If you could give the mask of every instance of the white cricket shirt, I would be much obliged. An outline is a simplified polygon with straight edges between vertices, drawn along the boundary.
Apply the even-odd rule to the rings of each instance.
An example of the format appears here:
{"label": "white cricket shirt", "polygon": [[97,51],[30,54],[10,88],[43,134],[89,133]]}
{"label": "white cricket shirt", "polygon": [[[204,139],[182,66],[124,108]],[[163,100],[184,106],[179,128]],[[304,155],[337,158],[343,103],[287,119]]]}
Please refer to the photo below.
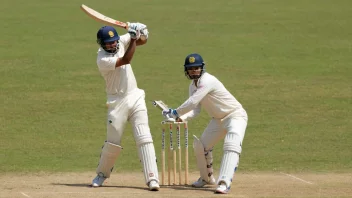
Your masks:
{"label": "white cricket shirt", "polygon": [[210,74],[205,72],[198,81],[198,87],[196,87],[193,80],[189,88],[189,98],[179,107],[176,110],[179,115],[181,119],[189,119],[194,117],[200,112],[201,106],[205,109],[210,116],[216,119],[223,119],[226,117],[239,116],[247,118],[246,112],[241,105],[236,99],[224,86],[216,77]]}
{"label": "white cricket shirt", "polygon": [[129,45],[130,41],[130,34],[125,34],[120,36],[118,52],[115,54],[109,53],[100,47],[98,51],[97,60],[97,64],[100,72],[104,79],[106,83],[106,91],[107,95],[125,95],[137,89],[137,83],[132,68],[130,64],[123,65],[116,68],[115,66],[118,58],[122,58],[124,55]]}

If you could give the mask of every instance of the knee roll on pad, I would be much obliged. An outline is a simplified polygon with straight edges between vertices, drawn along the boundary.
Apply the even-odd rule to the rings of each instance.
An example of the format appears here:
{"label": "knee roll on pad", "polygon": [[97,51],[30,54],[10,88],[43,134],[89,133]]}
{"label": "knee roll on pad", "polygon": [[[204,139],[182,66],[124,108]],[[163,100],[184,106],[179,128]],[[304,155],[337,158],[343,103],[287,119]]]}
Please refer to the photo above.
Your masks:
{"label": "knee roll on pad", "polygon": [[228,132],[225,137],[223,149],[224,153],[221,164],[220,169],[219,177],[217,183],[224,182],[226,183],[227,187],[230,187],[235,170],[239,161],[239,156],[242,150],[241,145],[241,140],[237,134],[235,133]]}
{"label": "knee roll on pad", "polygon": [[234,133],[228,133],[225,138],[224,143],[223,150],[226,151],[232,151],[237,153],[240,154],[242,150],[241,143],[241,141],[239,137]]}
{"label": "knee roll on pad", "polygon": [[141,162],[143,167],[143,171],[146,184],[148,185],[148,183],[152,180],[159,182],[158,177],[158,172],[156,160],[155,149],[153,143],[145,143],[147,144],[143,144],[138,147],[138,150]]}
{"label": "knee roll on pad", "polygon": [[101,173],[105,176],[103,177],[109,178],[113,168],[115,162],[121,151],[122,147],[118,145],[109,142],[105,142],[104,146],[103,146],[101,154],[99,163],[97,168],[96,171],[97,174]]}
{"label": "knee roll on pad", "polygon": [[135,126],[134,125],[133,131],[134,129],[134,135],[135,141],[137,146],[147,143],[152,143],[153,141],[148,124],[140,124]]}

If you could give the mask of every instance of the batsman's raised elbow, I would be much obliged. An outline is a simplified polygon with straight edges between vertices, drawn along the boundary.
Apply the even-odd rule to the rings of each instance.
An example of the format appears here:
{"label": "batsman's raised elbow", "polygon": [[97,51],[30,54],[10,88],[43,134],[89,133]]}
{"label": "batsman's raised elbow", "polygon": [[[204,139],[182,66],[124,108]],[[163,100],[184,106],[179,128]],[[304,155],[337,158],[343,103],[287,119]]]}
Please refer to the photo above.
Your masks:
{"label": "batsman's raised elbow", "polygon": [[147,43],[147,39],[143,40],[141,38],[137,40],[136,43],[137,46],[144,45]]}

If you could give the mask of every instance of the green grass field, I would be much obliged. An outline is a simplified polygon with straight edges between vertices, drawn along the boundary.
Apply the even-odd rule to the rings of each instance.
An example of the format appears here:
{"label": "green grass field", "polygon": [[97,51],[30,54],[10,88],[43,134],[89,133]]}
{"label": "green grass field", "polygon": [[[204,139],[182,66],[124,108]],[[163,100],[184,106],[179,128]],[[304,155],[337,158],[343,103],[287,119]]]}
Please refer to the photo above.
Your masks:
{"label": "green grass field", "polygon": [[[183,62],[186,55],[195,52],[201,53],[207,64],[207,71],[218,77],[243,105],[250,116],[241,158],[240,171],[334,172],[348,172],[352,170],[352,124],[351,120],[352,104],[351,99],[352,55],[352,1],[344,0],[263,0],[201,1],[189,0],[170,1],[160,0],[138,1],[107,1],[103,3],[91,0],[84,1],[72,0],[51,1],[37,0],[1,0],[0,15],[2,23],[0,45],[0,84],[2,107],[0,113],[0,172],[79,172],[90,171],[94,173],[105,136],[105,100],[104,83],[95,64],[97,45],[95,41],[97,31],[102,25],[85,15],[78,7],[83,3],[111,17],[123,21],[142,22],[148,25],[150,36],[148,44],[138,48],[132,64],[140,88],[145,89],[150,123],[158,156],[160,158],[160,111],[153,107],[150,100],[162,99],[172,107],[178,107],[187,97],[189,81],[183,75]],[[116,164],[116,171],[142,171],[130,126],[127,126],[123,139],[123,152]],[[190,134],[200,135],[209,120],[204,110],[198,118],[190,123]],[[222,155],[222,142],[214,150],[214,164],[217,171]],[[190,169],[195,170],[193,151],[190,146]],[[126,33],[123,29],[117,29],[120,34]]]}

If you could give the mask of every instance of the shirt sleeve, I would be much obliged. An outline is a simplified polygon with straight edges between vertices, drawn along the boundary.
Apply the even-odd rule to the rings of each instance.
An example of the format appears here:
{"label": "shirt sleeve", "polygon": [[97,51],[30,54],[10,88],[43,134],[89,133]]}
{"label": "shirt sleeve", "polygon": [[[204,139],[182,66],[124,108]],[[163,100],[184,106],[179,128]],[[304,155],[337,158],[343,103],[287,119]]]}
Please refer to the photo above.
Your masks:
{"label": "shirt sleeve", "polygon": [[131,38],[129,33],[127,33],[121,36],[120,37],[119,42],[120,40],[120,43],[124,45],[124,47],[125,51],[128,47],[130,43]]}
{"label": "shirt sleeve", "polygon": [[102,57],[97,59],[97,64],[100,71],[110,71],[115,70],[116,66],[116,64],[118,57]]}
{"label": "shirt sleeve", "polygon": [[[180,117],[183,121],[187,121],[194,118],[200,113],[201,109],[201,104],[198,104],[195,108],[181,116]],[[189,98],[195,90],[193,87],[192,83],[189,87]]]}
{"label": "shirt sleeve", "polygon": [[180,115],[180,119],[182,119],[182,121],[187,121],[196,117],[201,111],[201,106],[199,103],[196,108],[188,112],[181,116]]}
{"label": "shirt sleeve", "polygon": [[210,82],[205,83],[201,82],[197,88],[191,96],[180,106],[176,109],[176,110],[179,116],[181,116],[192,110],[196,108],[204,97],[213,89]]}

